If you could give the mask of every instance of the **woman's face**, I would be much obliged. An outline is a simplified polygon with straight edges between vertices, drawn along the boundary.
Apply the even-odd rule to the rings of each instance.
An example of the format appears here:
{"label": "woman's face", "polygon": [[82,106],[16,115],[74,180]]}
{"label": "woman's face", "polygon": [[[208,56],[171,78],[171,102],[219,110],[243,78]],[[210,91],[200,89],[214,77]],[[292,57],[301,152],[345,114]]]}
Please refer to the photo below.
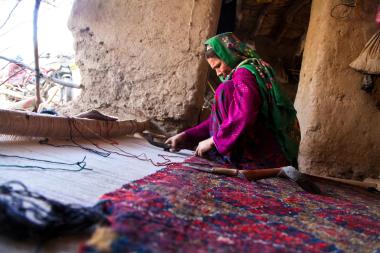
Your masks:
{"label": "woman's face", "polygon": [[210,57],[212,58],[207,58],[207,60],[212,69],[216,71],[217,76],[223,76],[223,78],[225,78],[230,74],[232,70],[225,62],[220,59],[216,57]]}

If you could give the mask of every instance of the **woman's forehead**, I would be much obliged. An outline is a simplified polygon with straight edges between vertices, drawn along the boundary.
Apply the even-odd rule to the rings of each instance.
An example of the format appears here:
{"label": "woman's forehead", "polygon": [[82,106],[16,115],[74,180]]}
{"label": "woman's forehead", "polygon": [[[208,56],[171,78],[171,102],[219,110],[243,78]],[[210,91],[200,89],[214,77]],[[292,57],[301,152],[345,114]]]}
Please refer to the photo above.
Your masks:
{"label": "woman's forehead", "polygon": [[207,60],[211,67],[215,67],[217,65],[222,63],[222,60],[216,57],[210,57],[212,58],[207,58]]}

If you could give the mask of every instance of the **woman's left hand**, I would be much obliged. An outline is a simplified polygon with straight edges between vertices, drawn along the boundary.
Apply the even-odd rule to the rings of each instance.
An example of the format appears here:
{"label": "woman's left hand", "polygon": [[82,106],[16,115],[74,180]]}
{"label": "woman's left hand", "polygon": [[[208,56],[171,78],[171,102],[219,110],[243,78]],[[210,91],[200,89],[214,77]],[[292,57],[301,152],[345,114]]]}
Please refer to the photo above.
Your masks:
{"label": "woman's left hand", "polygon": [[203,156],[214,146],[214,142],[212,137],[209,138],[203,141],[199,142],[199,143],[196,149],[195,154],[197,156]]}

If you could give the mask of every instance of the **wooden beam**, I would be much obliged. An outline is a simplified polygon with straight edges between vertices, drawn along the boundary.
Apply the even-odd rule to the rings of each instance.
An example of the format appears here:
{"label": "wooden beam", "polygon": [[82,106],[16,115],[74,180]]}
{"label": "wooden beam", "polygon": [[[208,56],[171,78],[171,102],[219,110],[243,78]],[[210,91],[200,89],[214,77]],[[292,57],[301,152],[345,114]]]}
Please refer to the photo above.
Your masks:
{"label": "wooden beam", "polygon": [[258,18],[257,18],[253,33],[253,38],[257,38],[256,37],[262,26],[264,20],[268,12],[269,8],[271,4],[269,3],[265,3],[261,8],[259,12]]}
{"label": "wooden beam", "polygon": [[249,29],[248,34],[249,34],[248,36],[250,40],[254,40],[256,37],[258,32],[260,31],[266,15],[267,15],[268,11],[269,8],[271,4],[269,3],[264,3],[258,11],[257,18],[256,18],[253,26]]}

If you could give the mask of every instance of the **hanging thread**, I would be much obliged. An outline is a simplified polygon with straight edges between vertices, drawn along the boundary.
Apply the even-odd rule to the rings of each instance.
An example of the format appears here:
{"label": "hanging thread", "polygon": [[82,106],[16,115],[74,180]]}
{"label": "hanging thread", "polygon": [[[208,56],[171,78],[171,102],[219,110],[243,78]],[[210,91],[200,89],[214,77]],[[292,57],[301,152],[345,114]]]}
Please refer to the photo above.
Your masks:
{"label": "hanging thread", "polygon": [[[102,147],[98,144],[94,142],[83,134],[76,124],[81,124],[78,122],[73,120],[73,118],[69,118],[70,136],[70,141],[75,144],[73,145],[64,144],[64,145],[51,144],[47,138],[39,142],[42,145],[47,145],[55,147],[77,147],[93,153],[107,158],[111,154],[113,154],[129,158],[133,158],[142,161],[150,162],[153,166],[160,167],[167,166],[175,164],[182,164],[179,162],[172,162],[168,157],[170,156],[161,154],[157,155],[163,159],[164,159],[164,162],[155,162],[144,153],[137,155],[128,152],[115,145],[116,141],[102,137],[88,128],[84,125],[81,126],[86,129],[97,138],[117,149],[119,151],[114,151],[106,149]],[[91,148],[86,147],[76,142],[73,137],[72,133],[74,130],[78,132],[83,139],[95,146],[98,150]]]}
{"label": "hanging thread", "polygon": [[11,158],[17,158],[26,160],[30,161],[41,162],[51,164],[61,165],[70,166],[76,166],[80,168],[75,170],[62,168],[50,167],[46,167],[35,165],[26,165],[6,164],[0,164],[0,167],[10,167],[21,168],[25,168],[29,169],[30,168],[34,168],[46,170],[54,170],[71,171],[78,172],[84,170],[93,170],[91,169],[86,167],[86,156],[80,161],[79,162],[69,163],[53,161],[49,160],[39,159],[21,156],[13,155],[9,155],[1,153],[0,152],[0,157]]}

